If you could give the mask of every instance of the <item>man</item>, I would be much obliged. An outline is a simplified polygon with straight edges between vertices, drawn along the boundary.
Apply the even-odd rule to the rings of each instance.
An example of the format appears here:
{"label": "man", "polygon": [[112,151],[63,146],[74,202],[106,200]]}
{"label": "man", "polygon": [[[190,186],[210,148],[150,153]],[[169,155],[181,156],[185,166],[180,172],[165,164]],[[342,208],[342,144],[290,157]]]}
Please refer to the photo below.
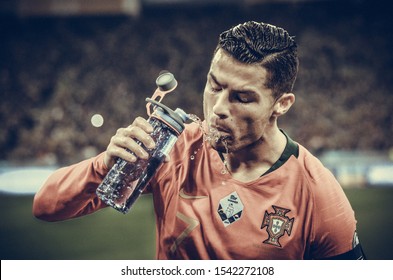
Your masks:
{"label": "man", "polygon": [[[277,119],[288,111],[295,102],[295,96],[292,92],[298,69],[297,46],[293,38],[284,29],[263,23],[245,22],[221,34],[210,67],[204,92],[204,116],[203,129],[197,124],[188,125],[170,154],[170,160],[161,167],[148,186],[148,192],[152,192],[157,225],[157,259],[360,259],[364,258],[356,233],[356,222],[353,211],[342,189],[329,171],[301,145],[295,142],[278,128]],[[132,162],[138,158],[148,158],[148,153],[135,143],[140,140],[146,147],[151,148],[155,145],[149,134],[153,129],[145,119],[137,117],[130,127],[119,129],[111,140],[105,152],[96,157],[56,171],[35,196],[33,211],[38,218],[50,221],[67,219],[91,213],[106,206],[95,194],[95,190],[115,161],[119,157]],[[127,152],[126,148],[134,152],[135,156]]]}

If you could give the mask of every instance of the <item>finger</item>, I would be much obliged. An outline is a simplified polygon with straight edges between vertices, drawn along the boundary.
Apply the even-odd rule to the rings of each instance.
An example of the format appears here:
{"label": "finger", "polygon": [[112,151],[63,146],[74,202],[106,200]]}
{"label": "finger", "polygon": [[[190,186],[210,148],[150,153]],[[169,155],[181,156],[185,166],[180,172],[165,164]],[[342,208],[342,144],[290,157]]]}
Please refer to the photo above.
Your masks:
{"label": "finger", "polygon": [[105,153],[104,159],[104,163],[105,165],[108,169],[112,168],[118,158],[121,158],[129,162],[134,162],[137,160],[136,156],[132,153],[128,151],[123,148],[116,146],[111,143],[112,144],[109,144]]}
{"label": "finger", "polygon": [[108,148],[107,153],[111,155],[113,159],[121,158],[129,162],[136,162],[137,158],[135,154],[134,153],[123,148],[117,147],[118,146],[114,146],[110,148]]}
{"label": "finger", "polygon": [[131,126],[135,126],[139,127],[145,131],[149,134],[153,132],[153,128],[151,124],[145,119],[141,117],[136,117],[134,121]]}
{"label": "finger", "polygon": [[[121,144],[123,143],[125,148],[132,148],[127,146],[127,144],[134,143],[132,142],[138,141],[142,143],[145,147],[149,149],[153,149],[155,147],[155,143],[152,137],[144,130],[139,127],[133,126],[129,126],[122,131],[116,136],[116,140]],[[135,141],[129,141],[131,140],[129,139],[133,140]]]}
{"label": "finger", "polygon": [[153,132],[153,128],[150,123],[149,123],[145,120],[141,118],[140,117],[140,122],[136,119],[133,124],[129,126],[123,130],[120,131],[119,135],[123,135],[134,139],[138,141],[142,142],[143,145],[149,149],[153,149],[155,147],[155,143],[153,139],[149,134]]}
{"label": "finger", "polygon": [[148,159],[149,155],[147,151],[140,145],[139,145],[137,141],[141,142],[144,146],[150,149],[154,148],[155,146],[154,140],[152,138],[149,134],[153,131],[153,127],[151,125],[148,121],[141,117],[137,117],[131,125],[125,128],[119,128],[116,133],[112,138],[107,148],[106,154],[104,158],[104,162],[107,167],[111,167],[115,162],[117,158],[121,158],[127,161],[131,162],[135,162],[137,158]]}
{"label": "finger", "polygon": [[[127,154],[128,153],[132,152],[134,154],[133,156],[138,158],[147,159],[149,156],[148,152],[140,145],[137,143],[135,139],[126,136],[120,135],[116,135],[118,136],[113,137],[112,142],[114,152],[118,154],[124,155],[123,150],[128,150]],[[130,158],[132,157],[128,157],[126,158]]]}

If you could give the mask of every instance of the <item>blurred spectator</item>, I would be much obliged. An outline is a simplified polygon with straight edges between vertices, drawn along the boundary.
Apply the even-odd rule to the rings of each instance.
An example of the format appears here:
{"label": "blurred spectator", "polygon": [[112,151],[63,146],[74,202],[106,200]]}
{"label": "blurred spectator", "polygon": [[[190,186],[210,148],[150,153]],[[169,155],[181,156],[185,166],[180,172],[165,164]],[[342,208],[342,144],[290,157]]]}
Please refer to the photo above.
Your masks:
{"label": "blurred spectator", "polygon": [[[194,99],[195,93],[202,92],[209,63],[219,30],[223,30],[244,19],[270,22],[284,27],[297,36],[300,52],[300,72],[295,90],[297,97],[295,106],[281,124],[293,138],[305,144],[310,150],[321,151],[328,149],[364,149],[387,150],[393,146],[393,102],[391,73],[393,68],[392,19],[387,10],[379,11],[377,6],[366,2],[317,3],[263,5],[241,10],[229,7],[209,9],[200,7],[179,11],[175,8],[148,9],[137,19],[122,17],[36,18],[0,18],[0,87],[1,91],[0,120],[0,160],[34,161],[44,164],[67,164],[103,151],[117,128],[125,125],[137,115],[144,115],[144,98],[151,96],[155,88],[154,80],[162,69],[167,69],[174,73],[179,83],[178,92],[165,98],[169,107],[181,107],[187,111],[201,116],[199,101]],[[105,119],[103,127],[98,128],[91,126],[90,117],[99,112]]]}

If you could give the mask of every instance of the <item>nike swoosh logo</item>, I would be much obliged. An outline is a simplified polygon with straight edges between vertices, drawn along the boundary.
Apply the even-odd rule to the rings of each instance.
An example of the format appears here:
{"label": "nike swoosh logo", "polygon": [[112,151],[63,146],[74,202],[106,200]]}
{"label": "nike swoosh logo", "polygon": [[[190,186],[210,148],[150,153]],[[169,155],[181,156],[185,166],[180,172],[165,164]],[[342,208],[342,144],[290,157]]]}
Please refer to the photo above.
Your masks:
{"label": "nike swoosh logo", "polygon": [[181,188],[179,194],[179,196],[185,199],[199,199],[208,198],[208,196],[195,196],[189,195],[184,192],[184,188]]}

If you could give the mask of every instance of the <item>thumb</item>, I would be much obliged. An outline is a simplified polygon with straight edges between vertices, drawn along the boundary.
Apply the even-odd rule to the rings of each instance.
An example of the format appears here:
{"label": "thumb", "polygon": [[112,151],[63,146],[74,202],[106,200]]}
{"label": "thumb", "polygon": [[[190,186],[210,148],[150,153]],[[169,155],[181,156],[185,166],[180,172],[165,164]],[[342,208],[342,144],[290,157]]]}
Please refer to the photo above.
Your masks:
{"label": "thumb", "polygon": [[169,162],[171,159],[172,158],[168,155],[167,154],[164,160],[164,162]]}

